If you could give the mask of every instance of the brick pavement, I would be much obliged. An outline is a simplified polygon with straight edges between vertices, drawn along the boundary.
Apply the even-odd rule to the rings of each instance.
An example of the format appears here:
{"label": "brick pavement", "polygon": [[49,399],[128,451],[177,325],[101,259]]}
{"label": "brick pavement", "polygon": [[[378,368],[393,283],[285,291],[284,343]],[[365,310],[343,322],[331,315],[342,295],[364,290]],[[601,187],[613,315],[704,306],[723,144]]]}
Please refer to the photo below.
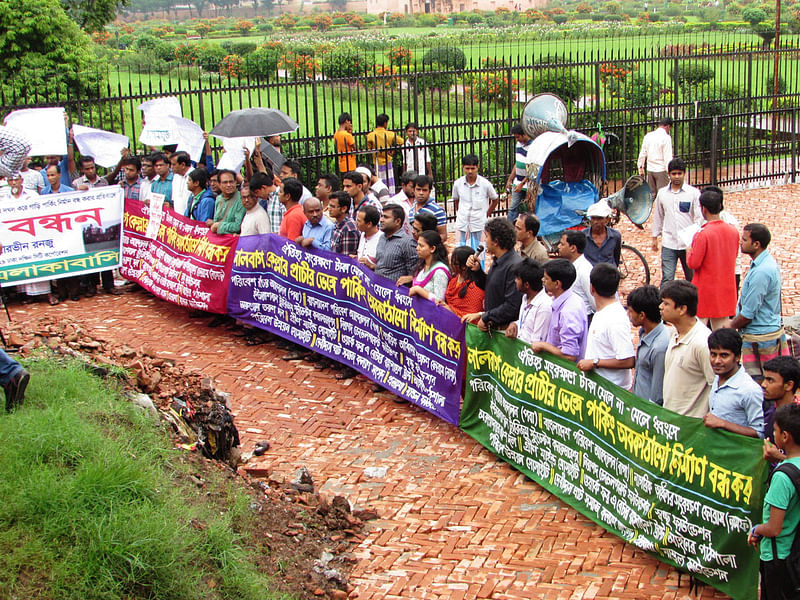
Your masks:
{"label": "brick pavement", "polygon": [[[707,586],[690,597],[686,577],[679,587],[676,571],[608,533],[499,460],[454,427],[413,406],[395,404],[388,395],[373,395],[363,378],[338,383],[330,371],[320,372],[305,363],[286,363],[273,345],[248,347],[227,332],[206,327],[206,322],[188,318],[186,311],[141,292],[115,297],[103,295],[54,307],[41,304],[10,307],[16,326],[32,325],[43,315],[70,316],[100,339],[113,339],[137,348],[145,346],[216,379],[218,388],[232,393],[232,402],[245,451],[264,438],[270,441],[272,449],[252,462],[270,469],[275,477],[290,477],[298,466],[307,465],[322,493],[346,495],[354,506],[375,508],[381,517],[367,525],[367,536],[356,549],[358,561],[351,580],[359,599],[545,599],[549,600],[725,598]],[[784,269],[784,310],[787,315],[800,311],[800,279],[795,268],[798,251],[792,246],[800,219],[793,211],[800,185],[730,194],[725,205],[743,223],[756,220],[769,224],[774,234],[772,249]],[[661,276],[650,246],[648,234],[623,225],[623,239],[646,252],[657,284]],[[387,467],[384,477],[368,477],[367,467]]]}

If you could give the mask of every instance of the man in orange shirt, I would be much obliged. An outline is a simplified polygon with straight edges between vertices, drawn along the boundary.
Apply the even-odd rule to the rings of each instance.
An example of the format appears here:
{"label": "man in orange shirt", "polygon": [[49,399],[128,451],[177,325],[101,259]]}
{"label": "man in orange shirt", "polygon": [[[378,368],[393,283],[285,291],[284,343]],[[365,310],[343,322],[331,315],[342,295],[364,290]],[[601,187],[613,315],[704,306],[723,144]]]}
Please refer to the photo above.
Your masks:
{"label": "man in orange shirt", "polygon": [[379,114],[376,120],[376,128],[367,135],[367,148],[374,153],[375,174],[388,186],[391,195],[395,194],[395,186],[393,162],[393,156],[396,148],[403,145],[404,140],[392,131],[388,130],[389,117],[385,114]]}
{"label": "man in orange shirt", "polygon": [[357,165],[355,154],[356,149],[354,136],[352,134],[352,116],[348,113],[342,113],[338,118],[339,128],[334,135],[334,142],[335,150],[338,156],[338,166],[339,172],[343,174],[355,170]]}
{"label": "man in orange shirt", "polygon": [[279,233],[280,235],[293,241],[299,236],[301,236],[306,220],[302,205],[299,203],[302,195],[303,187],[301,182],[295,178],[287,178],[282,181],[280,189],[279,200],[285,206],[286,211],[281,222]]}

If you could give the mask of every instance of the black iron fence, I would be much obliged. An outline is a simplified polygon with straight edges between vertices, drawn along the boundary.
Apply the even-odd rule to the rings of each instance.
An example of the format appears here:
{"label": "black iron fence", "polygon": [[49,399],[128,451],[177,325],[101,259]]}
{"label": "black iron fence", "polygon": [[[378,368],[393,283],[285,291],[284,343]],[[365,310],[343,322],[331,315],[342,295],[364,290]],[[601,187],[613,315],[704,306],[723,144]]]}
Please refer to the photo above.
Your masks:
{"label": "black iron fence", "polygon": [[129,135],[132,145],[143,151],[137,137],[141,127],[140,102],[159,96],[178,96],[185,115],[208,131],[230,110],[255,106],[282,108],[301,124],[299,131],[284,138],[284,154],[300,159],[306,182],[314,182],[320,174],[337,171],[333,138],[340,112],[352,114],[358,149],[366,148],[365,135],[373,128],[376,114],[387,113],[391,128],[401,134],[407,123],[415,122],[431,154],[437,189],[447,193],[461,171],[461,157],[472,152],[481,158],[481,172],[501,187],[512,167],[514,142],[508,130],[519,119],[526,100],[541,92],[556,93],[569,103],[570,127],[591,135],[600,127],[609,141],[605,147],[610,192],[634,172],[642,138],[664,114],[672,117],[675,154],[684,158],[690,168],[689,180],[696,185],[714,183],[729,186],[795,181],[798,174],[798,109],[800,105],[800,51],[789,38],[780,50],[766,49],[752,43],[678,44],[659,39],[640,44],[598,45],[581,53],[565,48],[559,53],[519,46],[514,54],[495,47],[492,54],[475,47],[458,48],[466,60],[455,69],[431,61],[394,65],[383,50],[361,50],[358,76],[327,76],[325,59],[282,49],[273,71],[248,76],[246,59],[224,76],[196,66],[110,67],[79,92],[61,87],[29,89],[23,82],[6,81],[0,91],[3,113],[21,107],[63,105],[74,122]]}

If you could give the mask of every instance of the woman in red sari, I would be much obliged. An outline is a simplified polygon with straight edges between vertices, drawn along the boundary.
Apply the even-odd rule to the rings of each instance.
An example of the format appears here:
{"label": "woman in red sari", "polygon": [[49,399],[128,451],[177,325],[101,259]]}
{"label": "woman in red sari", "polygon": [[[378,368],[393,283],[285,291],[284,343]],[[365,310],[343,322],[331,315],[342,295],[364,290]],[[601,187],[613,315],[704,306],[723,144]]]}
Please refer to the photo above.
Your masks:
{"label": "woman in red sari", "polygon": [[454,249],[450,258],[452,276],[446,289],[444,301],[437,302],[440,306],[444,306],[453,312],[459,317],[471,313],[479,313],[483,311],[484,291],[479,288],[473,280],[472,270],[466,267],[467,258],[476,252],[470,246],[461,246]]}

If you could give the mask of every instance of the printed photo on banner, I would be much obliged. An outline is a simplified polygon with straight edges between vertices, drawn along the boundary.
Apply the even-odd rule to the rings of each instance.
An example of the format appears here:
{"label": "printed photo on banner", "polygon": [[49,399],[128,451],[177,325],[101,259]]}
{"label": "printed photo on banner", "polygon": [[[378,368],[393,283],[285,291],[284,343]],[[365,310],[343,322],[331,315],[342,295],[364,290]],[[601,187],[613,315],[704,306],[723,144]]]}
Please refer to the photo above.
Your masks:
{"label": "printed photo on banner", "polygon": [[0,286],[29,283],[113,269],[119,266],[121,253],[123,190],[118,187],[101,187],[86,191],[33,197],[17,205],[5,206],[0,214],[0,239],[3,245],[3,252],[0,256]]}

